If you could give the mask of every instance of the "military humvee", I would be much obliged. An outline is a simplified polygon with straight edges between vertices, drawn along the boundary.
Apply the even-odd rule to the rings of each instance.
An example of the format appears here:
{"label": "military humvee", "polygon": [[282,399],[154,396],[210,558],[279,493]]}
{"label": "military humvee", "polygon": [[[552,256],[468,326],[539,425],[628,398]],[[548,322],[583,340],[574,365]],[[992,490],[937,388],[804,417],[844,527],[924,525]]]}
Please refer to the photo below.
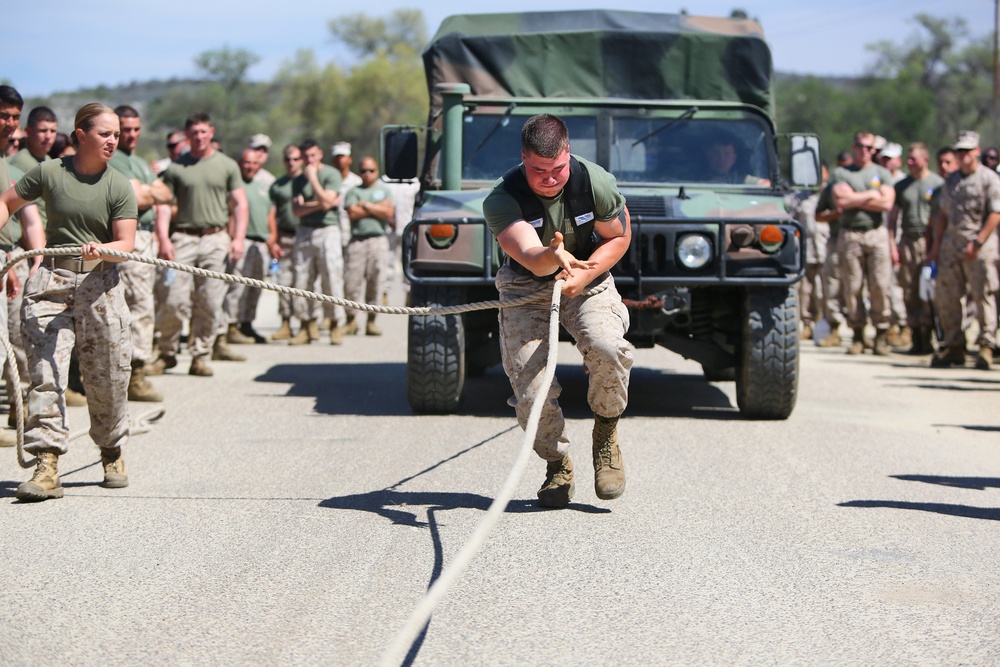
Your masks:
{"label": "military humvee", "polygon": [[[632,247],[612,271],[632,319],[627,337],[637,348],[661,345],[699,363],[709,381],[735,380],[739,411],[747,418],[785,419],[796,402],[799,351],[796,283],[805,271],[804,229],[788,215],[784,200],[790,186],[805,187],[819,183],[818,144],[814,136],[783,137],[792,158],[780,165],[772,111],[771,56],[759,25],[747,20],[617,11],[568,11],[447,17],[423,54],[431,101],[427,128],[388,126],[382,136],[383,165],[389,178],[421,178],[422,188],[414,218],[403,235],[404,273],[410,284],[411,306],[454,305],[498,298],[493,278],[504,257],[483,221],[481,203],[493,184],[519,158],[521,126],[528,117],[545,111],[562,117],[569,127],[572,152],[599,163],[615,176],[632,215]],[[467,379],[500,362],[496,311],[479,312],[410,318],[408,340],[408,398],[415,412],[446,413],[460,409]]]}

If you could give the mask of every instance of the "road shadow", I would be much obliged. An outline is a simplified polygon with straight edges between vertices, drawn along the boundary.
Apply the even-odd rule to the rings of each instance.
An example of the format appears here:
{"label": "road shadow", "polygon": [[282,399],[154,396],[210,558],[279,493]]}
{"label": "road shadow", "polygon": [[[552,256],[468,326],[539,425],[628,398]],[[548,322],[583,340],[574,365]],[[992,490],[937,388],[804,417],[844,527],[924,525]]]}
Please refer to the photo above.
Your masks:
{"label": "road shadow", "polygon": [[1000,508],[990,508],[940,503],[930,503],[876,500],[858,500],[838,504],[839,507],[872,508],[880,508],[914,510],[967,518],[995,521],[1000,521]]}
{"label": "road shadow", "polygon": [[[319,414],[353,414],[365,416],[414,416],[407,399],[406,365],[402,363],[338,363],[334,364],[277,364],[255,378],[257,382],[290,384],[285,396],[315,398],[314,409]],[[710,383],[701,375],[682,375],[644,368],[633,368],[630,381],[630,398],[626,416],[655,416],[713,419],[739,419],[739,413],[722,390]],[[513,417],[514,411],[507,403],[512,394],[508,380],[500,367],[494,367],[481,376],[466,378],[465,397],[458,414],[482,417]],[[555,373],[562,387],[560,402],[567,418],[590,418],[592,414],[587,403],[588,378],[581,364],[559,364]]]}
{"label": "road shadow", "polygon": [[914,481],[950,487],[977,490],[985,490],[988,488],[1000,488],[1000,478],[976,477],[957,477],[925,475],[890,475],[891,478],[898,479],[904,481]]}
{"label": "road shadow", "polygon": [[1000,432],[1000,426],[982,425],[945,424],[939,424],[932,424],[932,426],[940,428],[961,428],[966,430],[982,432]]}

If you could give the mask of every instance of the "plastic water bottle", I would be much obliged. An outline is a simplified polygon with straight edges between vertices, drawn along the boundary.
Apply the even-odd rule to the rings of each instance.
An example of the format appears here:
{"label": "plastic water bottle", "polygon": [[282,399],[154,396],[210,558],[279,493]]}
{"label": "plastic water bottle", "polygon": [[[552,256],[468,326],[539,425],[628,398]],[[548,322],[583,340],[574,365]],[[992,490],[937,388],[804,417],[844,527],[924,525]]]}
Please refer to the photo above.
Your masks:
{"label": "plastic water bottle", "polygon": [[276,282],[278,277],[279,271],[279,262],[277,258],[272,258],[269,265],[269,273],[271,281]]}
{"label": "plastic water bottle", "polygon": [[175,271],[171,268],[167,268],[164,273],[164,277],[163,284],[168,287],[173,285],[175,280]]}
{"label": "plastic water bottle", "polygon": [[936,269],[936,262],[931,262],[930,264],[922,267],[921,269],[918,290],[918,294],[921,301],[928,302],[933,300],[935,287]]}

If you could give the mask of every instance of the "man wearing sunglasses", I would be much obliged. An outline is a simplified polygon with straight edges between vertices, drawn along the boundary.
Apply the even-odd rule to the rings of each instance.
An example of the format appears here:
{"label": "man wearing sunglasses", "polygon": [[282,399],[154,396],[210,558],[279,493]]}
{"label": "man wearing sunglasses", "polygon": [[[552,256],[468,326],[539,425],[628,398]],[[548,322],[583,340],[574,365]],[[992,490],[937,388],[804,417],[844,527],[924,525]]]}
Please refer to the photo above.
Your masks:
{"label": "man wearing sunglasses", "polygon": [[977,341],[979,349],[975,364],[976,369],[987,370],[991,368],[997,323],[997,313],[994,293],[998,288],[998,242],[994,231],[1000,221],[1000,175],[980,163],[979,134],[971,131],[961,131],[954,149],[960,168],[948,176],[942,190],[939,215],[935,221],[934,247],[929,254],[929,260],[936,260],[938,269],[934,303],[944,335],[941,351],[931,360],[931,367],[964,366],[966,341],[962,321],[961,297],[968,293],[975,303],[979,330]]}
{"label": "man wearing sunglasses", "polygon": [[891,172],[873,161],[876,151],[874,133],[861,130],[854,135],[854,165],[836,168],[831,178],[831,190],[836,208],[842,211],[838,239],[838,252],[841,264],[842,287],[847,311],[848,324],[855,335],[847,354],[862,354],[865,348],[864,333],[866,322],[864,302],[864,287],[867,282],[870,296],[870,317],[876,332],[873,353],[880,356],[886,356],[892,353],[887,338],[890,321],[891,260],[888,235],[883,216],[894,206],[895,198]]}

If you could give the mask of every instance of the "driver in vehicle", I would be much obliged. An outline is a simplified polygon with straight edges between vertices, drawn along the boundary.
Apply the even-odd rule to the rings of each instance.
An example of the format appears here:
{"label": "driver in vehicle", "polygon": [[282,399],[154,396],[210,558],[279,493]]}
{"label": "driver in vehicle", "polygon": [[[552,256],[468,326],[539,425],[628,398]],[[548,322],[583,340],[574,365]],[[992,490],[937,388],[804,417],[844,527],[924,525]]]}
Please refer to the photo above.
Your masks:
{"label": "driver in vehicle", "polygon": [[732,135],[720,134],[712,138],[705,151],[705,160],[708,170],[707,182],[766,186],[770,185],[770,180],[758,177],[749,173],[745,165],[745,160],[741,160],[741,152],[738,148],[738,142]]}

